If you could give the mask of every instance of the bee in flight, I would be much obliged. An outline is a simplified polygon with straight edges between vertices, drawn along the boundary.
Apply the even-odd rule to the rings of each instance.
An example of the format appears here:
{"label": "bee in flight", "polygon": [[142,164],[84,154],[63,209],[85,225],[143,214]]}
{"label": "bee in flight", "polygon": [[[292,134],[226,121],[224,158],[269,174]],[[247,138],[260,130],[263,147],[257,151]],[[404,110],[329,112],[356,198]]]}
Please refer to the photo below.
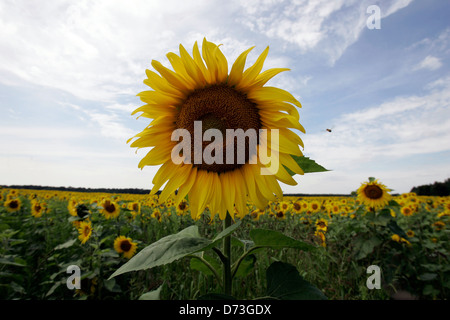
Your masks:
{"label": "bee in flight", "polygon": [[326,131],[331,133],[332,131],[332,129],[328,129],[327,127]]}

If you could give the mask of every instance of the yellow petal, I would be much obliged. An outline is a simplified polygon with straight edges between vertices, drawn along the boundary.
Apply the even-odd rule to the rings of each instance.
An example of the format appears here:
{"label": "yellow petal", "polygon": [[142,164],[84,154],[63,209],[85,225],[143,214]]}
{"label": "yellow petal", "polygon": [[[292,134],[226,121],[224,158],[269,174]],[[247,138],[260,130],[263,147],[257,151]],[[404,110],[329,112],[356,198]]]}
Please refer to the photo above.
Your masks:
{"label": "yellow petal", "polygon": [[183,93],[185,94],[191,90],[192,88],[185,80],[178,75],[173,71],[165,67],[159,62],[155,60],[152,60],[152,65],[161,75],[163,77],[173,86],[175,87]]}
{"label": "yellow petal", "polygon": [[175,190],[179,189],[179,187],[185,183],[189,176],[192,166],[191,164],[182,164],[177,166],[176,170],[176,174],[170,179],[164,189],[159,196],[159,201],[161,202],[165,202],[170,195],[175,192]]}
{"label": "yellow petal", "polygon": [[292,157],[291,155],[283,153],[280,153],[280,159],[281,163],[287,167],[292,171],[297,174],[303,175],[304,173],[304,171],[302,169]]}
{"label": "yellow petal", "polygon": [[298,121],[299,119],[299,115],[298,111],[295,106],[291,105],[290,103],[280,102],[263,102],[259,101],[258,105],[258,109],[262,111],[268,112],[279,111],[285,111],[296,120]]}
{"label": "yellow petal", "polygon": [[171,152],[173,148],[177,144],[171,143],[164,144],[162,145],[158,145],[152,148],[147,154],[147,155],[142,158],[138,165],[139,168],[143,168],[144,166],[153,165],[159,165],[166,162],[166,161],[170,161],[171,163]]}
{"label": "yellow petal", "polygon": [[282,182],[289,185],[297,185],[297,183],[293,178],[285,169],[281,164],[278,169],[278,171],[275,175],[276,178]]}
{"label": "yellow petal", "polygon": [[216,46],[213,51],[213,55],[215,58],[217,65],[217,72],[218,72],[217,76],[217,80],[220,84],[226,81],[228,74],[228,63],[226,58],[222,52],[221,51],[219,46]]}
{"label": "yellow petal", "polygon": [[279,199],[282,199],[283,195],[283,192],[275,176],[271,175],[262,175],[266,181],[266,185],[268,186],[270,190],[272,190]]}
{"label": "yellow petal", "polygon": [[265,87],[258,87],[251,90],[247,93],[248,98],[253,99],[257,101],[279,102],[287,102],[291,103],[300,108],[301,108],[300,102],[291,94],[287,91],[279,88],[267,86]]}
{"label": "yellow petal", "polygon": [[182,100],[173,96],[163,94],[163,93],[156,91],[144,91],[137,94],[140,97],[141,101],[148,103],[152,103],[160,105],[175,105],[179,104]]}
{"label": "yellow petal", "polygon": [[211,78],[209,70],[206,67],[201,56],[198,46],[197,42],[195,42],[193,48],[193,58],[195,62],[201,71],[207,83],[212,83]]}
{"label": "yellow petal", "polygon": [[251,86],[258,86],[260,87],[267,83],[270,79],[282,72],[291,70],[288,68],[271,68],[259,74],[254,81]]}
{"label": "yellow petal", "polygon": [[178,205],[188,194],[195,182],[197,177],[197,168],[192,166],[189,176],[183,185],[181,185],[179,189],[175,199],[176,205]]}
{"label": "yellow petal", "polygon": [[195,81],[192,79],[186,71],[183,61],[179,56],[174,53],[170,52],[166,55],[174,70],[182,79],[192,87],[195,87],[196,85]]}
{"label": "yellow petal", "polygon": [[220,174],[220,178],[222,186],[222,198],[226,208],[229,212],[234,213],[235,191],[236,193],[235,186],[235,185],[231,183],[231,173],[227,172]]}
{"label": "yellow petal", "polygon": [[248,213],[246,205],[247,199],[247,195],[248,193],[247,188],[241,167],[240,169],[235,170],[231,172],[230,179],[231,184],[235,186],[235,205],[239,215],[241,217],[245,216]]}
{"label": "yellow petal", "polygon": [[195,62],[193,58],[189,55],[185,48],[180,44],[179,48],[180,50],[180,55],[186,70],[186,71],[192,79],[194,79],[197,84],[197,87],[203,86],[206,84],[206,80],[202,72],[199,67]]}
{"label": "yellow petal", "polygon": [[260,55],[256,61],[253,66],[249,67],[248,69],[244,71],[243,76],[241,81],[237,86],[238,89],[242,89],[251,86],[257,76],[258,76],[262,69],[265,60],[267,56],[269,51],[269,47],[267,47]]}
{"label": "yellow petal", "polygon": [[163,78],[155,72],[147,69],[146,71],[145,71],[148,78],[144,80],[144,83],[156,91],[161,91],[165,93],[179,98],[182,99],[184,96],[180,91],[168,83],[166,79]]}
{"label": "yellow petal", "polygon": [[242,52],[233,64],[227,81],[228,85],[233,86],[240,82],[242,78],[244,68],[246,60],[248,53],[255,47],[252,47],[246,50],[247,51]]}
{"label": "yellow petal", "polygon": [[211,197],[209,203],[209,207],[211,215],[211,220],[213,220],[215,215],[218,213],[220,206],[221,199],[222,193],[221,182],[217,173],[213,172],[209,174],[213,180],[212,184],[211,193]]}
{"label": "yellow petal", "polygon": [[152,181],[153,185],[153,186],[150,193],[151,196],[156,194],[164,183],[168,180],[175,174],[174,165],[170,162],[165,162],[160,168],[155,175]]}
{"label": "yellow petal", "polygon": [[279,112],[266,111],[260,110],[259,113],[261,121],[265,126],[272,128],[291,128],[296,129],[304,133],[305,133],[305,129],[294,117],[290,115],[285,113]]}
{"label": "yellow petal", "polygon": [[259,208],[264,208],[266,204],[263,199],[259,196],[257,192],[257,188],[255,178],[255,176],[251,167],[252,166],[254,166],[250,164],[247,164],[242,167],[242,171],[244,175],[245,181],[250,198],[253,203]]}
{"label": "yellow petal", "polygon": [[269,201],[274,201],[276,200],[274,194],[273,195],[273,190],[267,185],[263,175],[261,175],[261,166],[259,165],[249,165],[249,169],[250,167],[255,180],[255,185],[258,190],[259,190],[265,201],[261,201],[264,202],[271,200]]}
{"label": "yellow petal", "polygon": [[205,62],[210,75],[210,79],[211,83],[215,83],[217,82],[218,70],[217,65],[213,52],[215,45],[209,42],[204,37],[202,45],[202,55],[203,59]]}

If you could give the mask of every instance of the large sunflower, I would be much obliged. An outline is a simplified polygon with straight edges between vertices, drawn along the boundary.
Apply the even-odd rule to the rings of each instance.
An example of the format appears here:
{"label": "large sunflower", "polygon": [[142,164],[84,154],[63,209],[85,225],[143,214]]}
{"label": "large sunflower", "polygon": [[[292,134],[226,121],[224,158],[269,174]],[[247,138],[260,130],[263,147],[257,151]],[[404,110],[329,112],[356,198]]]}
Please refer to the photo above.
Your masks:
{"label": "large sunflower", "polygon": [[370,208],[376,209],[381,208],[388,204],[392,197],[388,192],[390,191],[385,185],[379,182],[375,179],[369,179],[369,181],[362,184],[357,191],[357,198],[364,204]]}
{"label": "large sunflower", "polygon": [[[235,213],[241,218],[250,212],[246,208],[247,199],[261,209],[265,209],[267,202],[283,196],[278,181],[291,185],[297,184],[286,168],[298,174],[304,174],[291,155],[302,156],[303,141],[290,128],[305,132],[299,121],[299,114],[296,107],[301,107],[301,103],[285,90],[265,85],[273,76],[290,69],[274,68],[261,72],[269,47],[264,50],[253,65],[244,70],[247,56],[253,47],[240,54],[229,70],[228,63],[219,46],[204,39],[200,53],[198,45],[194,43],[192,57],[180,43],[180,55],[170,52],[167,57],[174,70],[167,68],[154,59],[151,64],[158,73],[146,69],[147,78],[144,83],[153,89],[137,94],[145,104],[132,113],[142,112],[141,116],[153,119],[143,131],[136,135],[131,147],[143,148],[153,147],[138,164],[140,168],[150,165],[162,165],[154,177],[151,195],[155,193],[167,182],[159,197],[161,203],[177,190],[175,201],[177,206],[188,194],[192,218],[197,219],[208,205],[212,218],[217,214],[223,221],[228,211],[233,218]],[[252,129],[257,135],[256,149],[251,150],[250,137],[238,146],[234,145],[234,161],[213,162],[201,161],[204,152],[214,150],[214,155],[224,159],[229,144],[236,141],[226,139],[219,141],[195,143],[196,127],[200,121],[202,134],[209,129],[218,129],[224,138],[228,129],[246,131]],[[186,129],[190,134],[190,141],[181,141],[190,144],[191,152],[176,154],[185,160],[181,162],[173,161],[172,153],[179,143],[172,135],[176,129]],[[245,159],[237,159],[236,150],[245,144]],[[279,164],[277,170],[272,167],[274,160]],[[272,160],[268,164],[269,153]],[[263,148],[267,153],[260,153]]]}

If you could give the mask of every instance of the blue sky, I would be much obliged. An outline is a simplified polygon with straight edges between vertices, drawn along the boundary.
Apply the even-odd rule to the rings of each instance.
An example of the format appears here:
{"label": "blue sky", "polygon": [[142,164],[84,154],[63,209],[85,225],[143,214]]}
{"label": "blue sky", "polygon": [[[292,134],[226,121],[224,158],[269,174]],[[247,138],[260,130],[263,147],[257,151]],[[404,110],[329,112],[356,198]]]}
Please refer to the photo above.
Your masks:
{"label": "blue sky", "polygon": [[[373,175],[396,192],[408,192],[414,186],[450,178],[450,85],[449,62],[450,45],[449,2],[438,0],[421,1],[400,0],[378,1],[351,0],[281,1],[134,1],[5,1],[0,3],[0,185],[22,184],[58,186],[124,188],[152,188],[151,180],[158,167],[137,168],[137,164],[148,150],[132,150],[125,141],[143,129],[148,123],[129,114],[142,104],[135,95],[144,89],[145,69],[151,69],[151,60],[156,59],[168,67],[167,52],[177,52],[180,42],[188,49],[205,37],[210,41],[223,44],[222,50],[230,63],[245,49],[256,46],[247,59],[249,66],[268,45],[271,49],[264,68],[287,67],[292,70],[281,74],[267,84],[287,89],[304,105],[300,112],[300,121],[307,131],[301,135],[305,145],[304,154],[333,171],[296,176],[297,186],[281,185],[285,193],[349,193]],[[377,5],[381,12],[380,29],[368,29],[366,21],[372,16],[367,7]]]}

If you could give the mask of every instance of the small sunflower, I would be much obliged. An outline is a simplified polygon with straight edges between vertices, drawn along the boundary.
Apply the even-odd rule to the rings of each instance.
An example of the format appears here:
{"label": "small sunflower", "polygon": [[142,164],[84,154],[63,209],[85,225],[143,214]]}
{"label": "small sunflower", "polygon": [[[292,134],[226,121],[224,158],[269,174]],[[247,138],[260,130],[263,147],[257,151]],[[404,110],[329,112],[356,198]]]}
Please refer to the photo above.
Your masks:
{"label": "small sunflower", "polygon": [[120,207],[116,202],[109,200],[105,199],[107,200],[103,200],[101,207],[102,205],[103,209],[101,211],[103,215],[104,215],[106,219],[110,219],[118,217],[118,216],[120,212]]}
{"label": "small sunflower", "polygon": [[79,235],[78,237],[82,244],[86,243],[89,238],[91,237],[92,233],[92,226],[90,221],[81,221],[78,225],[78,229]]}
{"label": "small sunflower", "polygon": [[127,208],[135,213],[136,214],[132,214],[135,215],[140,214],[141,210],[141,206],[139,202],[132,202],[128,203],[128,204]]}
{"label": "small sunflower", "polygon": [[77,212],[76,207],[78,203],[78,202],[75,198],[71,198],[68,202],[68,207],[69,214],[76,217],[77,216]]}
{"label": "small sunflower", "polygon": [[303,211],[302,204],[300,202],[296,201],[294,203],[293,201],[292,207],[293,211],[298,214],[302,212]]}
{"label": "small sunflower", "polygon": [[320,211],[321,207],[321,206],[320,202],[316,200],[312,200],[309,204],[308,211],[310,211],[310,213],[316,213]]}
{"label": "small sunflower", "polygon": [[[191,56],[183,46],[179,46],[180,55],[171,52],[166,55],[174,70],[170,70],[154,59],[151,64],[157,72],[146,70],[147,78],[144,83],[153,89],[137,94],[145,104],[132,113],[142,112],[141,116],[154,120],[141,132],[136,135],[131,147],[141,148],[152,147],[139,163],[139,167],[158,165],[162,165],[154,177],[151,193],[153,195],[167,182],[159,197],[162,203],[177,190],[175,206],[188,194],[192,219],[197,220],[208,205],[212,219],[217,213],[222,221],[228,213],[234,218],[235,207],[240,219],[251,211],[246,209],[247,198],[260,209],[264,209],[269,201],[284,197],[278,181],[291,185],[297,184],[286,168],[297,174],[303,174],[303,171],[290,155],[302,156],[303,143],[299,136],[289,129],[294,129],[305,132],[299,121],[299,115],[296,107],[301,108],[301,104],[292,94],[282,89],[264,85],[272,78],[281,72],[289,70],[285,68],[274,68],[261,72],[265,60],[268,54],[269,48],[265,49],[252,66],[244,70],[247,55],[253,48],[247,50],[240,54],[229,70],[228,63],[219,46],[204,39],[201,52],[195,42]],[[194,128],[200,122],[202,126],[201,135],[210,129],[217,129],[225,138],[227,129],[246,131],[250,129],[257,134],[257,150],[250,150],[248,139],[238,147],[244,146],[246,152],[243,161],[237,159],[237,152],[233,152],[235,161],[198,161],[206,151],[214,151],[215,157],[225,159],[224,155],[227,145],[232,145],[228,138],[220,143],[211,142],[196,144]],[[184,159],[179,164],[172,160],[172,154],[179,142],[172,140],[172,135],[178,128],[189,132],[191,149],[187,148],[179,156]],[[270,167],[267,157],[257,151],[263,150],[272,155],[276,153],[272,146],[278,150],[278,170]],[[278,145],[276,141],[273,129],[278,130]],[[236,151],[238,146],[233,142]]]}
{"label": "small sunflower", "polygon": [[257,209],[253,210],[250,214],[251,217],[254,221],[258,221],[260,218],[260,216],[265,214],[265,210]]}
{"label": "small sunflower", "polygon": [[119,253],[123,253],[124,258],[130,259],[135,253],[137,249],[137,243],[133,242],[132,243],[132,239],[124,236],[120,236],[115,239],[114,244],[114,249]]}
{"label": "small sunflower", "polygon": [[326,237],[324,233],[324,232],[317,230],[316,231],[314,235],[320,240],[320,245],[325,248],[326,246]]}
{"label": "small sunflower", "polygon": [[187,202],[186,201],[182,201],[177,205],[176,209],[177,215],[185,215],[187,212],[189,208],[189,206]]}
{"label": "small sunflower", "polygon": [[159,209],[154,209],[151,215],[151,217],[157,219],[159,223],[160,221],[161,223],[162,217],[162,215]]}
{"label": "small sunflower", "polygon": [[284,212],[285,213],[290,209],[291,205],[290,203],[286,201],[282,201],[279,205],[279,210]]}
{"label": "small sunflower", "polygon": [[408,230],[406,233],[406,235],[409,237],[407,238],[411,238],[415,236],[415,234],[413,230]]}
{"label": "small sunflower", "polygon": [[34,217],[38,218],[42,216],[43,212],[45,211],[45,207],[44,204],[41,203],[33,200],[31,208],[31,213]]}
{"label": "small sunflower", "polygon": [[316,222],[316,230],[320,231],[325,232],[327,231],[328,223],[328,221],[324,219],[318,219]]}
{"label": "small sunflower", "polygon": [[381,208],[388,204],[391,199],[391,195],[388,193],[390,190],[386,188],[386,186],[374,179],[370,177],[368,182],[363,183],[357,191],[358,199],[364,204],[368,207],[374,209]]}
{"label": "small sunflower", "polygon": [[438,221],[436,222],[435,222],[432,224],[434,228],[438,231],[440,231],[444,229],[446,224],[442,221]]}
{"label": "small sunflower", "polygon": [[400,209],[402,210],[400,210],[402,215],[407,216],[411,216],[413,213],[413,209],[409,206],[405,206]]}
{"label": "small sunflower", "polygon": [[286,218],[286,212],[282,210],[278,210],[275,212],[275,216],[277,220],[285,220]]}
{"label": "small sunflower", "polygon": [[20,210],[21,206],[21,202],[19,198],[10,198],[12,199],[8,199],[4,204],[5,209],[6,208],[8,212],[16,212]]}
{"label": "small sunflower", "polygon": [[340,213],[341,211],[340,205],[338,204],[334,204],[331,206],[331,210],[332,214],[336,214],[336,215]]}

